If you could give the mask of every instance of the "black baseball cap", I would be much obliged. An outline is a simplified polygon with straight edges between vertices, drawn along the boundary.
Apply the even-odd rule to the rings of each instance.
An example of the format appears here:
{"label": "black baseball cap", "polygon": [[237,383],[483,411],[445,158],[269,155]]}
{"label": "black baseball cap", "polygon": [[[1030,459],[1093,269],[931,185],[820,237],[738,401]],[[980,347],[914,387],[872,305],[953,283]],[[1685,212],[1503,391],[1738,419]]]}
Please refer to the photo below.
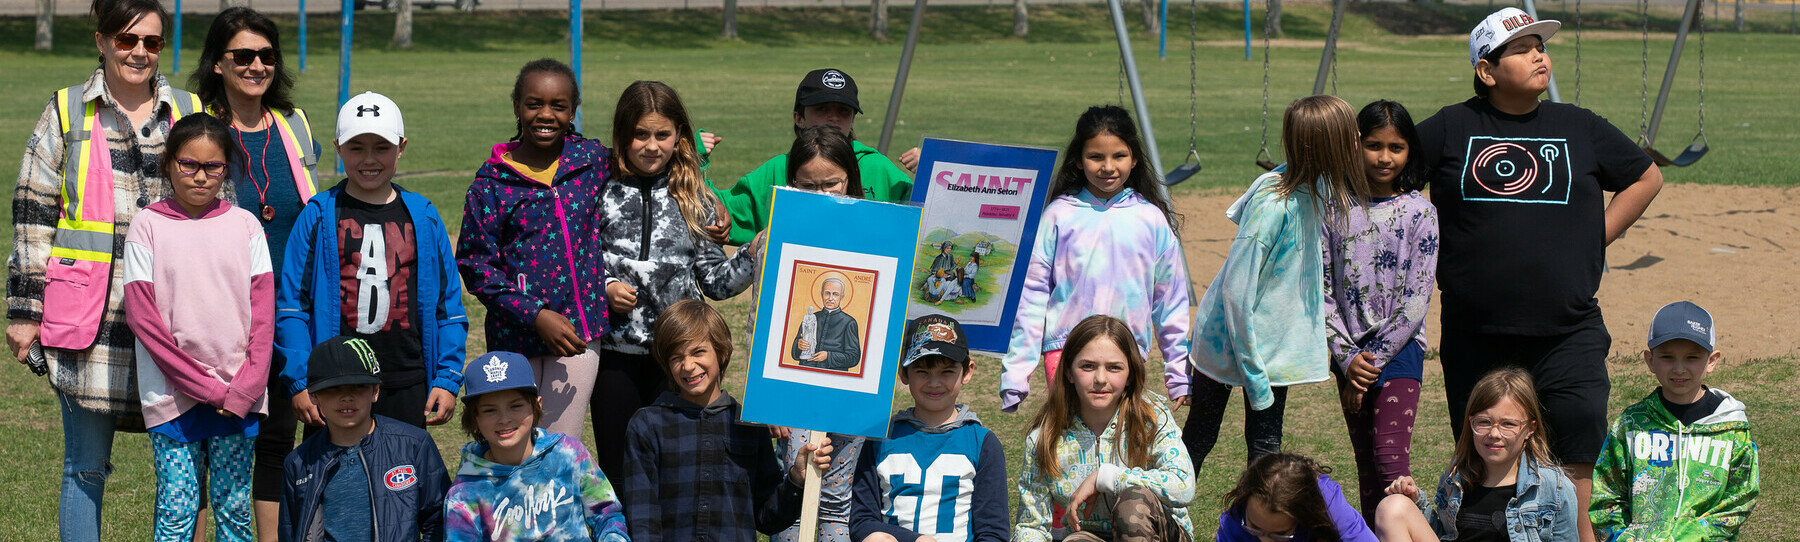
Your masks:
{"label": "black baseball cap", "polygon": [[942,314],[931,314],[919,317],[909,322],[905,333],[906,339],[906,352],[900,367],[907,367],[921,359],[934,356],[943,357],[960,364],[966,364],[969,360],[969,352],[966,338],[958,321]]}
{"label": "black baseball cap", "polygon": [[801,82],[796,93],[795,109],[827,103],[841,103],[849,106],[859,114],[863,113],[858,102],[856,83],[847,73],[834,68],[828,68],[810,71]]}
{"label": "black baseball cap", "polygon": [[350,385],[382,384],[380,366],[371,346],[364,339],[340,336],[328,340],[315,346],[307,361],[307,392],[312,393],[331,388]]}

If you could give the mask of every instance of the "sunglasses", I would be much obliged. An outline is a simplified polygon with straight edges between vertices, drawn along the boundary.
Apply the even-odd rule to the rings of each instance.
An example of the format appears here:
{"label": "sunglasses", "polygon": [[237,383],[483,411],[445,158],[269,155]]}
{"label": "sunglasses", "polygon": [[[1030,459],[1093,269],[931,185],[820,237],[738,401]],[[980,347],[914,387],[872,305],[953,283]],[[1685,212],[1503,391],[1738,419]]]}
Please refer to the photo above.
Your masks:
{"label": "sunglasses", "polygon": [[251,49],[245,48],[233,49],[225,51],[237,66],[250,66],[254,60],[260,59],[265,66],[275,66],[279,60],[278,52],[273,47],[266,47],[259,49]]}
{"label": "sunglasses", "polygon": [[1282,541],[1292,541],[1298,536],[1294,533],[1280,534],[1265,532],[1255,528],[1248,524],[1247,513],[1244,518],[1240,520],[1240,527],[1248,534],[1254,537],[1268,538],[1273,540]]}
{"label": "sunglasses", "polygon": [[203,170],[208,177],[214,178],[218,178],[224,175],[227,167],[227,163],[221,162],[200,162],[182,159],[175,161],[178,171],[186,175],[193,175]]}
{"label": "sunglasses", "polygon": [[136,48],[141,41],[147,53],[155,54],[161,51],[165,43],[164,37],[158,35],[142,36],[135,34],[121,32],[113,35],[113,42],[116,48],[121,51],[128,51]]}

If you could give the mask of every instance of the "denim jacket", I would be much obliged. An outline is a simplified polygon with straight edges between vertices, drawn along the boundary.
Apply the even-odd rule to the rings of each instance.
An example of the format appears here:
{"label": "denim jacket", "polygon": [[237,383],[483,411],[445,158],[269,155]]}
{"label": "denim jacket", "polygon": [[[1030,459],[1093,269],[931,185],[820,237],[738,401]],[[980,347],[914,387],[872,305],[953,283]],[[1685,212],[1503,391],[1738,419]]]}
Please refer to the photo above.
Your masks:
{"label": "denim jacket", "polygon": [[[1513,542],[1556,542],[1574,540],[1578,537],[1576,494],[1574,484],[1558,467],[1540,464],[1530,458],[1529,454],[1521,454],[1515,495],[1508,503],[1505,513],[1509,539]],[[1462,476],[1447,471],[1439,483],[1434,505],[1424,509],[1424,514],[1433,530],[1443,540],[1455,540],[1459,538],[1456,528],[1456,519],[1461,507],[1462,493]]]}

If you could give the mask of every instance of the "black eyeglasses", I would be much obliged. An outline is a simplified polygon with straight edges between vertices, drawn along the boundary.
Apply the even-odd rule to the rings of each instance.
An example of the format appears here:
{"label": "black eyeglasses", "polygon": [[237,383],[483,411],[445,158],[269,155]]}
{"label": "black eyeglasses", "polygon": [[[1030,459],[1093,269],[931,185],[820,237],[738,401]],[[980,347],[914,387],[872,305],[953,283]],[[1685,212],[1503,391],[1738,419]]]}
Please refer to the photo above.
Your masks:
{"label": "black eyeglasses", "polygon": [[259,49],[251,49],[245,48],[233,49],[225,51],[237,66],[250,66],[255,59],[260,59],[264,65],[273,66],[277,64],[279,60],[278,52],[273,47],[266,47]]}
{"label": "black eyeglasses", "polygon": [[128,51],[136,48],[141,40],[146,52],[154,54],[161,51],[165,42],[164,38],[159,35],[142,36],[135,34],[121,32],[113,35],[113,42],[116,48],[121,51]]}
{"label": "black eyeglasses", "polygon": [[227,167],[227,163],[221,162],[200,162],[182,159],[175,161],[178,171],[186,175],[193,175],[203,170],[208,177],[214,178],[218,178],[224,175]]}

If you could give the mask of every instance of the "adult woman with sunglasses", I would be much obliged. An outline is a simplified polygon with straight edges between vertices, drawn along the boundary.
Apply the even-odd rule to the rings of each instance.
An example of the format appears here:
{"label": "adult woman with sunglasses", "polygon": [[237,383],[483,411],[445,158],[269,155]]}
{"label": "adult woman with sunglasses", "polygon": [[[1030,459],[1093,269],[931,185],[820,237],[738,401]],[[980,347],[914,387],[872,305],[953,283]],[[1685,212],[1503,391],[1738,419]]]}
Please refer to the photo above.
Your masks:
{"label": "adult woman with sunglasses", "polygon": [[172,88],[157,69],[168,14],[157,0],[94,0],[92,7],[100,65],[85,82],[57,91],[46,106],[25,149],[13,203],[13,246],[8,262],[6,339],[16,358],[41,374],[47,372],[60,404],[65,443],[58,527],[63,540],[100,540],[100,512],[115,430],[144,431],[137,385],[136,338],[127,326],[121,303],[123,268],[112,263],[121,257],[128,226],[138,210],[172,193],[161,169],[167,134],[175,119],[198,110],[199,100],[192,94]]}
{"label": "adult woman with sunglasses", "polygon": [[[208,30],[198,64],[190,77],[190,87],[201,97],[207,112],[227,123],[240,151],[230,173],[236,204],[262,219],[272,266],[279,274],[288,237],[304,204],[317,191],[316,170],[320,146],[313,139],[306,113],[292,103],[293,77],[282,60],[278,27],[264,15],[247,7],[231,7],[216,15]],[[296,419],[286,400],[272,401],[269,414],[260,427],[252,476],[252,487],[259,538],[273,540],[277,532],[284,458],[295,446]],[[276,353],[268,383],[269,398],[286,398],[292,395],[279,375],[285,361]]]}

